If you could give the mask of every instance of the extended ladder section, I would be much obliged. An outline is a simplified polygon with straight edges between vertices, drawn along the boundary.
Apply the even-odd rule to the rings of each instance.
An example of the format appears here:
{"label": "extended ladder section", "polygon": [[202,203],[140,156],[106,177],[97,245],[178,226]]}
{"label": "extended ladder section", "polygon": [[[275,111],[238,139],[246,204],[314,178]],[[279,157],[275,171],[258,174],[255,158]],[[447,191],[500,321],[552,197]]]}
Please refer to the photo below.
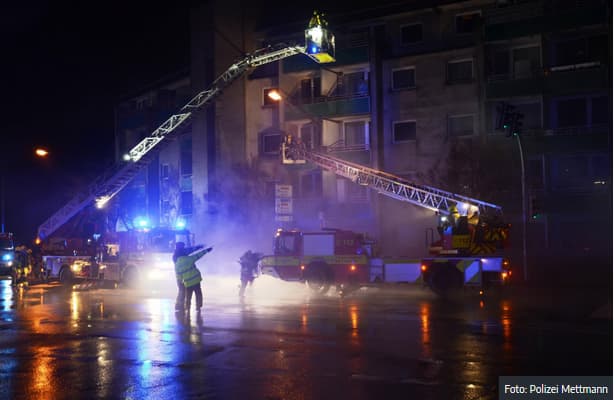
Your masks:
{"label": "extended ladder section", "polygon": [[475,210],[480,214],[502,214],[501,207],[493,204],[424,185],[415,184],[403,178],[331,156],[320,152],[310,151],[302,147],[294,149],[293,157],[299,160],[307,160],[326,170],[348,179],[360,185],[368,187],[382,194],[395,199],[404,201],[447,215],[451,206],[456,206],[462,215],[471,215]]}
{"label": "extended ladder section", "polygon": [[171,116],[157,128],[129,151],[127,162],[115,165],[100,176],[84,191],[76,196],[42,224],[38,230],[38,238],[43,240],[83,209],[94,202],[100,208],[121,190],[148,164],[155,153],[153,149],[161,150],[179,131],[179,127],[187,123],[194,112],[209,104],[219,96],[226,87],[249,70],[265,64],[283,59],[298,54],[306,54],[315,59],[315,55],[306,53],[306,47],[284,44],[257,50],[232,65],[212,83],[210,87],[194,96],[178,113]]}

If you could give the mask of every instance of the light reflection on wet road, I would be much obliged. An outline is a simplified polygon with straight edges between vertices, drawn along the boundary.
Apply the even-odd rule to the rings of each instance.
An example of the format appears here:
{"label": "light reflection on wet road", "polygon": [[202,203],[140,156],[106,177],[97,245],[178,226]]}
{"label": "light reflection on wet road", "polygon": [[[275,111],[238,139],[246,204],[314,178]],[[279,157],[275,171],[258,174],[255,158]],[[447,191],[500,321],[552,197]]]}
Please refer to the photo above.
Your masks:
{"label": "light reflection on wet road", "polygon": [[299,285],[259,279],[243,302],[238,299],[235,280],[208,278],[204,284],[205,304],[200,316],[193,311],[186,315],[174,313],[174,284],[166,291],[115,289],[70,291],[53,284],[13,290],[9,281],[0,281],[0,397],[27,399],[52,398],[111,398],[334,399],[379,399],[402,398],[435,399],[495,399],[499,375],[612,375],[612,321],[588,318],[601,299],[576,300],[555,308],[549,295],[538,298],[511,293],[500,299],[467,298],[446,302],[422,290],[363,290],[342,300],[336,296],[312,297]]}

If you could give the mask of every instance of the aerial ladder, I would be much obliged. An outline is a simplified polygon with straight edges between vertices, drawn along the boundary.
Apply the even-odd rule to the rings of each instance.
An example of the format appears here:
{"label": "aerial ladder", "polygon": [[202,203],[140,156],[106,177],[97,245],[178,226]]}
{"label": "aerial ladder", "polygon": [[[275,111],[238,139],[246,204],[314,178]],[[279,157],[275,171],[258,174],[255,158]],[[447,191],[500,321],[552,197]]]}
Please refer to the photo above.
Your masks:
{"label": "aerial ladder", "polygon": [[127,185],[152,159],[156,153],[153,149],[159,151],[180,133],[180,127],[185,126],[197,110],[201,109],[212,103],[221,94],[224,89],[241,76],[254,68],[298,54],[305,54],[318,63],[326,63],[335,61],[334,55],[335,49],[333,34],[327,29],[327,24],[321,15],[316,10],[305,32],[305,45],[287,44],[280,44],[256,50],[237,61],[213,81],[209,88],[200,92],[185,105],[129,151],[123,163],[119,163],[109,169],[97,178],[82,192],[78,194],[39,226],[37,239],[42,240],[48,237],[78,213],[94,203],[100,209]]}
{"label": "aerial ladder", "polygon": [[360,185],[365,186],[389,197],[414,204],[421,207],[429,209],[445,216],[449,215],[454,207],[462,211],[464,215],[471,216],[475,211],[479,214],[488,215],[502,215],[502,208],[497,205],[469,197],[453,193],[429,186],[414,183],[401,177],[348,161],[327,154],[330,149],[324,146],[324,151],[315,151],[309,150],[301,143],[294,142],[292,138],[282,143],[283,163],[290,164],[299,164],[309,161],[323,169],[334,173],[339,176],[346,178]]}

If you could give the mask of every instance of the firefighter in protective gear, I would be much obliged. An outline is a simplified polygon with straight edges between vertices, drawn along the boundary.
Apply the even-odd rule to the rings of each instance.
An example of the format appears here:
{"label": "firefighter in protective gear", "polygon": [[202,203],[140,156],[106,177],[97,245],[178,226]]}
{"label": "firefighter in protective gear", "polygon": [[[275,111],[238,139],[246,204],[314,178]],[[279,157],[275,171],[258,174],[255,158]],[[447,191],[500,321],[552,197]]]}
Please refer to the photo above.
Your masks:
{"label": "firefighter in protective gear", "polygon": [[200,272],[196,267],[195,262],[208,252],[212,251],[212,247],[204,248],[201,246],[197,246],[201,248],[187,255],[182,255],[177,258],[175,265],[176,278],[183,283],[185,290],[185,311],[189,311],[190,309],[192,294],[195,293],[196,303],[196,311],[199,312],[203,304],[203,296],[201,286],[202,277]]}
{"label": "firefighter in protective gear", "polygon": [[252,284],[258,273],[258,261],[263,255],[259,253],[254,253],[248,249],[241,257],[239,261],[241,267],[240,274],[241,285],[240,286],[239,296],[243,297],[247,286]]}

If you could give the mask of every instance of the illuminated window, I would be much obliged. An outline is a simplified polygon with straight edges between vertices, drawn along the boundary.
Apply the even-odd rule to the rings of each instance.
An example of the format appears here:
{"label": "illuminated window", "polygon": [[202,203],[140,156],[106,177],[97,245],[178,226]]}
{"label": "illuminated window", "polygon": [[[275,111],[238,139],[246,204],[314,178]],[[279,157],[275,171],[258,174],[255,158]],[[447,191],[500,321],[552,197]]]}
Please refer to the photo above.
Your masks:
{"label": "illuminated window", "polygon": [[269,93],[274,91],[278,91],[278,88],[272,87],[268,88],[264,88],[263,90],[263,94],[262,103],[264,107],[274,107],[278,106],[279,101],[272,99],[269,95]]}

